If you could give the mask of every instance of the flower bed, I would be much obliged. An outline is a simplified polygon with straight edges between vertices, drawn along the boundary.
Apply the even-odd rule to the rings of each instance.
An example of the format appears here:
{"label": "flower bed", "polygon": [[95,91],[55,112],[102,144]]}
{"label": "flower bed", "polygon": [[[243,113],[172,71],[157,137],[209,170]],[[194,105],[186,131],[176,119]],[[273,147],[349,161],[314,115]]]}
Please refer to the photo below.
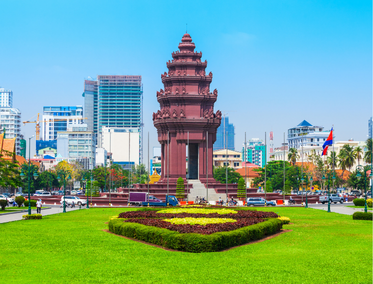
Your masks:
{"label": "flower bed", "polygon": [[257,240],[277,232],[282,228],[283,220],[278,219],[278,215],[273,212],[266,212],[246,210],[219,209],[213,208],[180,208],[182,209],[150,210],[143,210],[124,212],[119,214],[118,218],[112,218],[109,222],[109,230],[114,233],[170,248],[183,251],[196,252],[202,252],[217,251],[246,243],[250,241]]}

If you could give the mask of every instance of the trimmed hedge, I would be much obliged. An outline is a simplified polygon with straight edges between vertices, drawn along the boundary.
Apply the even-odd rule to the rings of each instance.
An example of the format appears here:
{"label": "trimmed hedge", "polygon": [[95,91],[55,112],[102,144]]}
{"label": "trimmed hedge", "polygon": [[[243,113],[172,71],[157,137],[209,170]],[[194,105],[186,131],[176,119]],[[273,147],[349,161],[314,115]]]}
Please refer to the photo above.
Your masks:
{"label": "trimmed hedge", "polygon": [[373,213],[371,212],[355,212],[353,215],[353,220],[372,220],[373,218]]}
{"label": "trimmed hedge", "polygon": [[[29,201],[31,202],[31,207],[36,207],[36,202],[38,201],[34,200]],[[27,199],[24,203],[24,204],[27,208],[29,206],[29,202]]]}
{"label": "trimmed hedge", "polygon": [[165,229],[135,223],[123,222],[123,219],[118,218],[109,220],[109,230],[113,233],[151,243],[175,250],[197,253],[204,252],[211,252],[220,251],[235,246],[241,245],[253,241],[261,239],[266,236],[274,234],[281,230],[282,226],[282,221],[276,218],[271,218],[266,221],[257,224],[226,232],[219,232],[208,235],[197,234],[193,233],[182,234],[178,232]]}
{"label": "trimmed hedge", "polygon": [[355,198],[353,201],[354,205],[357,206],[365,206],[365,199],[363,198]]}
{"label": "trimmed hedge", "polygon": [[5,210],[5,208],[8,204],[8,201],[3,199],[1,200],[0,201],[0,206],[1,210]]}
{"label": "trimmed hedge", "polygon": [[372,198],[368,198],[370,199],[367,199],[367,206],[372,208]]}
{"label": "trimmed hedge", "polygon": [[40,214],[33,214],[29,215],[24,215],[21,217],[25,220],[32,219],[42,219],[42,215]]}
{"label": "trimmed hedge", "polygon": [[22,196],[17,196],[15,199],[16,204],[17,202],[18,207],[22,207],[20,206],[25,202],[25,198]]}

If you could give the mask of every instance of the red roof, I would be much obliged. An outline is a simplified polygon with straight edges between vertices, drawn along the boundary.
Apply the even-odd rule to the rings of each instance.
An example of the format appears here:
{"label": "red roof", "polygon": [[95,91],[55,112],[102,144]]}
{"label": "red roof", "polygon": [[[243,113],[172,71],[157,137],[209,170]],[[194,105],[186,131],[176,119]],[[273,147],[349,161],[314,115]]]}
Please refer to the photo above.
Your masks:
{"label": "red roof", "polygon": [[254,171],[254,168],[250,167],[242,167],[244,168],[237,169],[236,172],[240,174],[243,177],[247,177],[252,178],[259,177],[259,176],[258,172]]}

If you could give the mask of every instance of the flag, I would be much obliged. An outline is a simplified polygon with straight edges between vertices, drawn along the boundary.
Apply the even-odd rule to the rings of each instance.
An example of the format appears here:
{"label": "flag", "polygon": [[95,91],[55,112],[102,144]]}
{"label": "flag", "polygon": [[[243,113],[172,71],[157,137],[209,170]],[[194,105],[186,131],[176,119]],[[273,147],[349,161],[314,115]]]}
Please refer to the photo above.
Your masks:
{"label": "flag", "polygon": [[332,128],[330,133],[327,139],[326,140],[323,145],[323,150],[322,155],[326,155],[327,153],[327,152],[329,145],[332,145],[333,143],[333,128]]}

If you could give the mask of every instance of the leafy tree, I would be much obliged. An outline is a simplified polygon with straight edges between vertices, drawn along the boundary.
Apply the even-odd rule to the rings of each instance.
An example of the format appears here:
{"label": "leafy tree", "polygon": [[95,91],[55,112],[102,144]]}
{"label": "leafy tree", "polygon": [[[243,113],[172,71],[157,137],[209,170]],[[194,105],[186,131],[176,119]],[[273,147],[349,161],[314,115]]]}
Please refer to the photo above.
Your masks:
{"label": "leafy tree", "polygon": [[218,181],[223,184],[227,183],[226,182],[226,168],[228,172],[228,183],[232,184],[236,184],[241,176],[240,174],[236,172],[233,168],[230,168],[226,166],[222,167],[215,167],[214,170],[214,179]]}
{"label": "leafy tree", "polygon": [[[363,191],[364,189],[365,184],[364,183],[364,176],[362,176],[359,180],[357,177],[357,172],[355,169],[355,171],[351,173],[347,181],[347,184],[350,188],[355,189],[359,189]],[[369,186],[369,180],[367,180],[367,186]]]}
{"label": "leafy tree", "polygon": [[138,164],[140,165],[133,166],[132,169],[131,177],[133,185],[135,183],[137,183],[143,184],[147,183],[147,178],[149,175],[148,171],[146,169],[144,164]]}
{"label": "leafy tree", "polygon": [[43,188],[47,190],[48,191],[52,189],[52,188],[59,187],[60,185],[59,181],[58,181],[56,172],[50,171],[45,171],[41,173],[40,173],[38,177],[36,182],[38,186],[38,188]]}
{"label": "leafy tree", "polygon": [[364,161],[367,163],[371,163],[372,159],[372,138],[368,138],[366,142],[366,146],[367,150],[364,155]]}
{"label": "leafy tree", "polygon": [[288,159],[292,164],[294,166],[296,162],[299,157],[298,152],[296,148],[290,148],[289,151],[288,155]]}
{"label": "leafy tree", "polygon": [[264,187],[265,192],[273,192],[272,180],[271,182],[271,180],[267,180],[265,184],[265,189]]}
{"label": "leafy tree", "polygon": [[338,164],[338,159],[337,155],[335,151],[331,151],[330,154],[331,155],[327,157],[327,165],[329,169],[334,169]]}
{"label": "leafy tree", "polygon": [[107,168],[102,166],[100,166],[95,168],[94,167],[93,174],[94,178],[94,182],[93,186],[95,186],[95,185],[103,191],[107,189],[104,187],[108,185],[107,180],[108,175],[107,172]]}
{"label": "leafy tree", "polygon": [[20,180],[20,175],[19,166],[18,164],[11,161],[3,158],[4,154],[8,156],[12,154],[7,151],[4,150],[3,153],[0,153],[0,187],[7,188],[14,188],[18,187],[22,185],[22,183]]}
{"label": "leafy tree", "polygon": [[246,196],[246,192],[245,181],[242,176],[241,178],[239,178],[237,189],[237,197],[240,198],[245,198]]}
{"label": "leafy tree", "polygon": [[181,177],[179,177],[177,181],[176,190],[176,197],[181,199],[185,197],[185,188],[184,179]]}
{"label": "leafy tree", "polygon": [[31,164],[29,164],[25,163],[21,165],[21,170],[24,174],[25,175],[22,181],[21,180],[22,184],[21,183],[22,188],[28,191],[28,187],[29,179],[28,175],[30,172],[30,193],[35,193],[35,191],[40,189],[41,188],[39,184],[39,178],[36,179],[36,181],[33,177],[33,175],[35,172],[39,174],[39,169],[37,165]]}

